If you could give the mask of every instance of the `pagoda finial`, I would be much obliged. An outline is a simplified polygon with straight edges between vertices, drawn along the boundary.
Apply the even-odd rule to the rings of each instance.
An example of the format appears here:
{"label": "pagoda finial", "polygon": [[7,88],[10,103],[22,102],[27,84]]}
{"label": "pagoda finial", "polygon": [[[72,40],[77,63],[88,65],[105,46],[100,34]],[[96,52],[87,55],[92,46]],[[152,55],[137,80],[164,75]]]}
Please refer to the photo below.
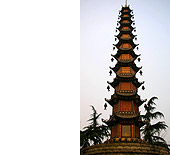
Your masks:
{"label": "pagoda finial", "polygon": [[127,7],[127,0],[125,2],[125,7]]}

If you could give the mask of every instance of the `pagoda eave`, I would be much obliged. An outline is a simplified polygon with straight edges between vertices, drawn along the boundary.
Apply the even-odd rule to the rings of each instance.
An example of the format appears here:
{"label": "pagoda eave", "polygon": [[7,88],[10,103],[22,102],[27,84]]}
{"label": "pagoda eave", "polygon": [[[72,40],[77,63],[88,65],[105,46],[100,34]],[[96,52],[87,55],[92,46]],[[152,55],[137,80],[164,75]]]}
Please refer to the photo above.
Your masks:
{"label": "pagoda eave", "polygon": [[121,82],[128,82],[132,81],[133,84],[138,88],[145,82],[143,81],[144,82],[139,82],[138,79],[132,77],[136,76],[134,75],[131,77],[121,77],[117,75],[117,77],[113,80],[115,81],[110,82],[108,81],[106,82],[114,88],[118,85],[120,79]]}
{"label": "pagoda eave", "polygon": [[128,16],[123,16],[126,14],[122,14],[117,17],[124,19],[129,19],[130,17],[130,19],[135,16],[131,14],[128,14]]}
{"label": "pagoda eave", "polygon": [[118,57],[122,54],[130,54],[134,59],[134,60],[139,56],[141,55],[134,54],[136,53],[132,50],[131,52],[131,50],[127,51],[118,50],[116,54],[114,56],[118,58],[120,58]]}
{"label": "pagoda eave", "polygon": [[[132,39],[124,40],[126,39],[120,39],[118,43],[117,44],[113,44],[117,49],[126,50],[134,49],[135,47],[139,45],[140,44],[135,44]],[[124,48],[120,47],[122,43],[128,43],[133,47],[128,48]]]}
{"label": "pagoda eave", "polygon": [[140,56],[141,55],[136,55],[133,50],[130,54],[132,57],[133,55],[133,59],[131,59],[128,61],[122,61],[118,60],[118,59],[123,52],[121,51],[117,52],[115,55],[111,54],[111,56],[115,58],[115,59],[121,63],[128,64],[126,63],[130,63],[136,60],[136,58]]}
{"label": "pagoda eave", "polygon": [[128,6],[126,9],[127,9],[129,10],[125,12],[124,9],[124,8],[126,7],[122,8],[123,10],[119,11],[123,14],[127,14],[127,13],[129,14],[133,11],[131,10],[130,10]]}
{"label": "pagoda eave", "polygon": [[113,87],[114,89],[118,84],[118,79],[114,79],[114,81],[112,82],[107,81],[107,83]]}
{"label": "pagoda eave", "polygon": [[144,99],[146,100],[141,100],[139,96],[138,95],[134,96],[129,96],[123,97],[118,95],[114,93],[113,96],[112,94],[110,99],[106,99],[105,97],[105,101],[109,103],[112,107],[117,103],[118,103],[119,100],[125,100],[134,99],[134,103],[139,107],[145,102],[148,100]]}
{"label": "pagoda eave", "polygon": [[139,82],[137,78],[133,78],[135,79],[132,81],[134,85],[138,88],[143,84],[144,84],[144,80],[143,82]]}
{"label": "pagoda eave", "polygon": [[135,63],[129,63],[127,64],[119,62],[119,63],[114,66],[116,67],[110,67],[110,69],[114,71],[116,73],[120,68],[121,67],[131,66],[133,70],[137,73],[142,67],[137,67]]}
{"label": "pagoda eave", "polygon": [[144,121],[142,121],[139,115],[135,115],[134,117],[129,117],[131,116],[124,118],[126,117],[123,117],[115,114],[111,116],[110,116],[109,120],[103,120],[105,119],[101,120],[110,127],[113,126],[117,125],[118,123],[119,122],[123,124],[128,123],[128,125],[130,121],[130,124],[134,124],[140,127],[141,127],[146,124]]}
{"label": "pagoda eave", "polygon": [[114,113],[116,117],[127,119],[130,119],[138,117],[138,113],[137,115],[134,111],[128,112],[130,111],[118,111],[120,112],[116,112]]}
{"label": "pagoda eave", "polygon": [[110,116],[109,120],[106,120],[102,119],[102,123],[103,122],[109,126],[113,126],[117,124],[118,122],[114,115]]}
{"label": "pagoda eave", "polygon": [[[120,31],[121,29],[120,30],[118,29],[120,32],[118,35],[113,35],[116,37],[122,39],[120,38],[122,34],[129,34],[130,35],[132,39],[136,37],[137,35],[132,34],[132,32],[124,31]],[[133,28],[133,27],[132,26],[132,28]]]}

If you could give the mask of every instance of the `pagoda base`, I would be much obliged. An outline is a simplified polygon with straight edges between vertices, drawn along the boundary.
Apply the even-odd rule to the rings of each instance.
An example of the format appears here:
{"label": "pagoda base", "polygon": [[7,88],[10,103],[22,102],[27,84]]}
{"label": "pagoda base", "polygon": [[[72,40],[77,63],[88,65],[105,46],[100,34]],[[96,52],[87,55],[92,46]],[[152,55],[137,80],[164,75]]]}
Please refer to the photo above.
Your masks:
{"label": "pagoda base", "polygon": [[149,144],[142,141],[138,142],[137,141],[133,142],[123,141],[119,139],[119,141],[115,140],[107,141],[106,142],[106,143],[95,145],[85,148],[81,149],[81,155],[116,155],[168,155],[170,154],[168,149],[162,146]]}

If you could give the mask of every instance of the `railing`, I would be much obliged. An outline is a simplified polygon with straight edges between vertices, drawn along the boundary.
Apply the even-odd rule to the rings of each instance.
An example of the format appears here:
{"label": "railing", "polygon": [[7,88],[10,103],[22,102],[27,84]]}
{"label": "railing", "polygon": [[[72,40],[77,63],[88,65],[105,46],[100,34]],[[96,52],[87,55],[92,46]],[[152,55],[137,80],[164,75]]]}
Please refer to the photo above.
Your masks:
{"label": "railing", "polygon": [[129,96],[137,94],[136,93],[136,91],[132,90],[119,90],[115,92],[119,95]]}
{"label": "railing", "polygon": [[118,111],[120,112],[116,112],[116,114],[136,114],[135,111]]}
{"label": "railing", "polygon": [[131,76],[130,77],[134,75],[131,73],[120,73],[117,75],[122,76],[129,76],[127,77]]}
{"label": "railing", "polygon": [[129,59],[121,59],[118,61],[123,62],[131,62],[133,60]]}

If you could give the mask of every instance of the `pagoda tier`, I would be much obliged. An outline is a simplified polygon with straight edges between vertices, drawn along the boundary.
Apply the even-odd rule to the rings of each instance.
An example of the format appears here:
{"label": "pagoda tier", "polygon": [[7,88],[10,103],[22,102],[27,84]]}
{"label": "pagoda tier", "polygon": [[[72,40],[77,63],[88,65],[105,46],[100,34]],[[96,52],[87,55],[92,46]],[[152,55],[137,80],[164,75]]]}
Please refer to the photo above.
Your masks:
{"label": "pagoda tier", "polygon": [[124,26],[129,26],[135,21],[133,21],[129,18],[127,19],[120,19],[122,20],[118,21],[118,24],[120,24]]}
{"label": "pagoda tier", "polygon": [[119,100],[133,100],[133,101],[138,107],[141,106],[145,101],[146,103],[146,98],[145,100],[141,100],[139,95],[137,94],[133,96],[120,96],[116,94],[112,94],[114,95],[111,95],[111,99],[106,99],[105,97],[105,101],[109,103],[112,107],[117,103],[118,103]]}
{"label": "pagoda tier", "polygon": [[117,26],[118,26],[117,30],[119,30],[119,34],[115,35],[117,43],[112,45],[116,46],[113,49],[117,48],[117,52],[115,55],[111,55],[118,61],[114,67],[109,68],[114,71],[116,75],[112,82],[107,82],[110,86],[114,88],[114,93],[111,97],[111,99],[105,99],[105,101],[109,103],[113,108],[113,112],[109,119],[105,123],[112,128],[111,133],[111,138],[117,137],[124,138],[133,138],[135,137],[140,138],[140,129],[144,124],[141,119],[139,111],[139,107],[147,100],[141,100],[138,94],[138,88],[145,82],[139,82],[136,76],[137,72],[143,67],[137,67],[135,63],[136,58],[141,55],[135,54],[134,49],[140,44],[135,44],[133,40],[137,37],[131,32],[136,29],[131,25],[135,22],[131,20],[135,17],[131,14],[132,10],[126,6],[121,9]]}
{"label": "pagoda tier", "polygon": [[131,12],[134,11],[130,9],[129,6],[125,6],[124,8],[122,5],[122,8],[119,12],[119,13],[124,14],[129,13],[127,12]]}
{"label": "pagoda tier", "polygon": [[122,63],[126,63],[135,61],[137,57],[141,56],[140,55],[136,55],[133,50],[129,55],[128,51],[127,53],[124,53],[120,51],[121,52],[118,52],[114,55],[111,54],[112,58],[113,57],[118,61]]}
{"label": "pagoda tier", "polygon": [[132,124],[136,124],[138,126],[142,127],[144,124],[141,119],[141,117],[139,113],[137,114],[136,114],[133,112],[125,112],[127,111],[123,112],[115,113],[114,114],[110,116],[109,120],[101,120],[104,122],[110,127],[119,123],[124,123],[128,124],[128,123]]}
{"label": "pagoda tier", "polygon": [[107,81],[107,83],[111,85],[112,87],[116,89],[116,88],[119,84],[121,82],[132,82],[133,85],[138,88],[143,84],[144,84],[144,80],[143,82],[138,82],[138,79],[135,77],[136,78],[132,77],[131,78],[127,76],[126,75],[126,79],[123,77],[124,78],[116,77],[113,82],[111,82]]}
{"label": "pagoda tier", "polygon": [[[109,120],[103,120],[104,124],[105,123],[110,127],[112,127],[111,133],[111,137],[114,138],[122,137],[125,138],[130,138],[128,137],[135,138],[140,138],[140,129],[144,124],[144,123],[141,119],[140,114],[136,115],[132,113],[125,113],[121,112],[124,114],[119,114],[121,115],[115,113],[111,116],[110,116]],[[123,116],[125,117],[122,117]]]}
{"label": "pagoda tier", "polygon": [[118,61],[118,63],[114,66],[116,67],[110,67],[110,69],[114,71],[115,72],[116,72],[122,67],[131,67],[136,73],[143,67],[137,67],[135,63],[133,62],[127,63],[123,63]]}
{"label": "pagoda tier", "polygon": [[119,30],[120,34],[114,36],[118,37],[122,35],[123,34],[129,33],[129,36],[130,34],[133,39],[136,35],[133,35],[133,37],[130,33],[134,30],[137,29],[131,26],[128,26],[124,25],[126,26],[121,26],[115,29]]}
{"label": "pagoda tier", "polygon": [[130,32],[133,30],[130,30],[134,28],[129,29],[129,26],[128,29],[123,30],[125,29],[121,29],[125,27],[120,28],[122,27],[119,28],[117,29],[121,32],[117,35],[114,36],[118,38],[122,41],[125,40],[132,40],[138,35],[134,35]]}
{"label": "pagoda tier", "polygon": [[124,19],[129,19],[130,17],[130,20],[133,16],[134,18],[134,15],[130,13],[126,14],[128,13],[123,13],[119,15],[118,18],[121,19],[119,18]]}
{"label": "pagoda tier", "polygon": [[118,50],[124,50],[122,51],[127,50],[131,50],[135,48],[135,47],[139,45],[140,44],[134,44],[133,40],[132,39],[128,39],[128,37],[127,35],[127,39],[122,39],[116,44],[113,45],[116,46]]}

